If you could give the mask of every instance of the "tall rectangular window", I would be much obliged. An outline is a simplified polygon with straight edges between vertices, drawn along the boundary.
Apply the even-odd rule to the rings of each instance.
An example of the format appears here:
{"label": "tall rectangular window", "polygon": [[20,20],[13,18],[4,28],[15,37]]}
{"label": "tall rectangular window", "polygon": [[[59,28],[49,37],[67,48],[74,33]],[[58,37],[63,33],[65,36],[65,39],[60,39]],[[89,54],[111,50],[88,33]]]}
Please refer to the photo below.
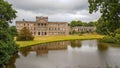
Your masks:
{"label": "tall rectangular window", "polygon": [[38,32],[38,35],[40,35],[40,32]]}

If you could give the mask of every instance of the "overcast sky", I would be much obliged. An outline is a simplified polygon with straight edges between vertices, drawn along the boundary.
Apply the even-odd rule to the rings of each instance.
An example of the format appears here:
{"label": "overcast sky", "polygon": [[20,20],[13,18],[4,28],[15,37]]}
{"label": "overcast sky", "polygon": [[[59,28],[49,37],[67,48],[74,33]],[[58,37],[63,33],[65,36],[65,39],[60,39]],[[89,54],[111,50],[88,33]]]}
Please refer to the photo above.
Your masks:
{"label": "overcast sky", "polygon": [[59,21],[64,22],[62,21],[69,22],[73,20],[80,20],[86,22],[93,21],[97,20],[100,16],[100,13],[99,12],[91,14],[89,14],[88,5],[89,7],[88,0],[7,0],[8,2],[12,4],[15,10],[17,10],[18,14],[17,12],[17,19],[16,17],[15,22],[16,20],[20,20],[24,19],[26,20],[35,21],[35,17],[38,16],[47,16],[49,17],[49,21],[53,21],[54,22]]}

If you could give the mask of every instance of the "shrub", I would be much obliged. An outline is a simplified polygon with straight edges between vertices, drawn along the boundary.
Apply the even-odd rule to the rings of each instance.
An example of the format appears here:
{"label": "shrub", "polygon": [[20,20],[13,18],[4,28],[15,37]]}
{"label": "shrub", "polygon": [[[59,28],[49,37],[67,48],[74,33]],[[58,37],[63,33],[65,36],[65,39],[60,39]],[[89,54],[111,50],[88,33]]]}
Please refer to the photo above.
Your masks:
{"label": "shrub", "polygon": [[118,28],[118,29],[114,31],[118,34],[120,34],[120,28]]}
{"label": "shrub", "polygon": [[109,36],[104,37],[102,40],[103,42],[112,43],[120,43],[120,34],[116,34],[115,37]]}
{"label": "shrub", "polygon": [[102,41],[105,42],[110,43],[114,43],[116,40],[117,39],[111,36],[107,36],[103,38]]}
{"label": "shrub", "polygon": [[120,34],[116,34],[115,39],[116,37],[116,42],[119,43],[120,43]]}

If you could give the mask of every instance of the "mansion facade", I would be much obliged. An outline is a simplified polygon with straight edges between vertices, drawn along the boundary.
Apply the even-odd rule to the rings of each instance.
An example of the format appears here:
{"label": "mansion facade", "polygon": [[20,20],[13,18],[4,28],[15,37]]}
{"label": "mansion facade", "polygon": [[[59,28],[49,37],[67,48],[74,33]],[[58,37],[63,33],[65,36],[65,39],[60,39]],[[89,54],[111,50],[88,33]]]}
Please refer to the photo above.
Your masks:
{"label": "mansion facade", "polygon": [[16,27],[18,32],[20,32],[20,31],[23,27],[27,27],[34,36],[42,36],[57,35],[68,35],[69,34],[69,30],[68,27],[69,29],[68,24],[67,22],[48,22],[48,17],[36,17],[36,21],[24,21],[26,20],[20,21],[16,21]]}
{"label": "mansion facade", "polygon": [[19,33],[21,29],[25,27],[27,27],[34,36],[44,36],[59,35],[69,35],[69,33],[75,30],[77,32],[82,32],[91,31],[95,31],[96,30],[95,27],[80,27],[82,26],[76,27],[70,28],[70,27],[67,22],[48,22],[48,17],[36,17],[36,21],[24,21],[26,20],[20,21],[16,21],[16,28]]}
{"label": "mansion facade", "polygon": [[72,31],[81,32],[95,32],[96,31],[96,27],[94,26],[75,26],[77,27],[72,27]]}

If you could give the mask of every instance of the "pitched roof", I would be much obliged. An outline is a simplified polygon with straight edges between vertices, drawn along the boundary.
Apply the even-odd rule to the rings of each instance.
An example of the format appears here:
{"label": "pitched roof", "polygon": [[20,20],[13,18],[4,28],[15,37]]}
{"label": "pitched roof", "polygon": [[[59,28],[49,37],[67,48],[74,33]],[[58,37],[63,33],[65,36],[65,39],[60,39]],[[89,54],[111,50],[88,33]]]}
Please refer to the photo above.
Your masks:
{"label": "pitched roof", "polygon": [[54,24],[69,24],[66,22],[49,22],[47,23]]}
{"label": "pitched roof", "polygon": [[16,23],[36,23],[33,21],[16,21]]}

